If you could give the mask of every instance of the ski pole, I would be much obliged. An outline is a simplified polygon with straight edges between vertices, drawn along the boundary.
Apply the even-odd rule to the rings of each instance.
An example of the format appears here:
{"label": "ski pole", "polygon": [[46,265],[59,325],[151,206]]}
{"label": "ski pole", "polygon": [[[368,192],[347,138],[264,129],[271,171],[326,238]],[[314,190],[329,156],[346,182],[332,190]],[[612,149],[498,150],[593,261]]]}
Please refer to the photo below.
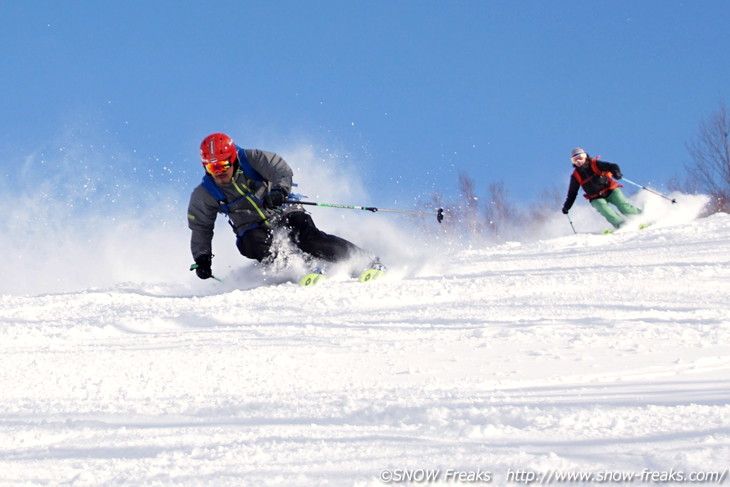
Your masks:
{"label": "ski pole", "polygon": [[676,204],[676,199],[670,198],[658,192],[648,188],[647,187],[634,182],[626,178],[623,178],[623,181],[650,192],[659,196],[665,199],[670,200],[672,204]]}
{"label": "ski pole", "polygon": [[387,209],[372,207],[349,205],[325,203],[295,200],[290,200],[285,203],[292,204],[309,205],[314,206],[334,208],[345,209],[361,210],[375,212],[379,211],[384,212],[407,214],[423,216],[435,216],[440,224],[443,220],[443,208],[438,208],[436,214],[431,213],[410,211]]}
{"label": "ski pole", "polygon": [[565,212],[566,217],[567,217],[571,227],[575,235],[577,233],[574,227],[572,220],[567,212],[566,214]]}

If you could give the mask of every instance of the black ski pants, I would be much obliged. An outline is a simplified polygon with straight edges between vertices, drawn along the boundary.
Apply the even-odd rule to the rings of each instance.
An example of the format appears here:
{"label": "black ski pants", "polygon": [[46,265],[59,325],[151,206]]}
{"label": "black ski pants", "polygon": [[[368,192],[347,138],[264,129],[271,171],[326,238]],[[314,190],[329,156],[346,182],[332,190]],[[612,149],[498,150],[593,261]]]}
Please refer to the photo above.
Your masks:
{"label": "black ski pants", "polygon": [[[276,222],[274,230],[282,228],[286,231],[289,239],[293,244],[304,252],[320,259],[331,262],[338,262],[356,256],[365,256],[364,251],[345,239],[325,233],[317,228],[309,214],[303,211],[293,211],[283,216]],[[272,256],[273,231],[270,227],[260,226],[245,232],[237,241],[237,246],[241,254],[248,258],[261,261]]]}

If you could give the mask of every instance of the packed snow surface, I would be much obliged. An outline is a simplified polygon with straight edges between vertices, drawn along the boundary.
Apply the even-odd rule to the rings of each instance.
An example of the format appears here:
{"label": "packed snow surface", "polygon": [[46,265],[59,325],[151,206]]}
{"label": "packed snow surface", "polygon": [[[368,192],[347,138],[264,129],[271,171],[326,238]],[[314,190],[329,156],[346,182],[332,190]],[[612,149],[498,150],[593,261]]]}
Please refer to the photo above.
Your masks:
{"label": "packed snow surface", "polygon": [[576,234],[527,242],[474,247],[449,255],[390,262],[390,275],[370,285],[335,276],[318,287],[302,288],[292,282],[246,280],[243,275],[257,270],[242,263],[242,270],[225,274],[225,282],[197,281],[183,284],[122,284],[76,292],[0,295],[0,389],[0,485],[262,486],[367,486],[424,481],[425,475],[442,484],[477,483],[520,484],[572,473],[595,475],[571,485],[590,484],[635,474],[634,483],[672,485],[678,474],[704,480],[717,471],[727,480],[730,450],[730,215],[718,214],[704,219],[608,235]]}

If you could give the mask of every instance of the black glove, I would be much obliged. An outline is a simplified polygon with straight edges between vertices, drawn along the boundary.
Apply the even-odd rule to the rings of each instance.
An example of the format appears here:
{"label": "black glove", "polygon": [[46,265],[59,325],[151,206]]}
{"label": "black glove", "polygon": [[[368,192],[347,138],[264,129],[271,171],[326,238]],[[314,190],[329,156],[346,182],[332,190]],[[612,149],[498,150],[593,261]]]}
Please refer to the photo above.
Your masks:
{"label": "black glove", "polygon": [[565,207],[562,208],[562,213],[567,215],[569,211],[569,209]]}
{"label": "black glove", "polygon": [[201,279],[207,279],[212,277],[212,271],[211,267],[212,259],[212,255],[208,254],[198,256],[195,260],[195,265],[190,268],[195,270],[197,275]]}
{"label": "black glove", "polygon": [[264,207],[268,209],[272,209],[277,208],[287,201],[288,193],[284,188],[277,186],[270,190],[265,196],[263,201]]}
{"label": "black glove", "polygon": [[618,169],[616,169],[613,173],[613,178],[617,180],[619,180],[623,178],[621,171]]}

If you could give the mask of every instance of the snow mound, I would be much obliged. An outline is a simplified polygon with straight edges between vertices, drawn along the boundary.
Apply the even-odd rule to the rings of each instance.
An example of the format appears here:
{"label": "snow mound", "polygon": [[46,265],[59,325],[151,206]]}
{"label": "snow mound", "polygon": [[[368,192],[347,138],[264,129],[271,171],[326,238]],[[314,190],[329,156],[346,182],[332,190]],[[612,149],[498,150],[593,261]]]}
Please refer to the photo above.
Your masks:
{"label": "snow mound", "polygon": [[607,235],[582,234],[464,251],[424,264],[416,259],[392,266],[390,276],[368,285],[337,279],[309,289],[290,282],[249,281],[231,271],[225,283],[191,281],[181,284],[119,284],[80,292],[0,296],[0,345],[2,352],[0,415],[1,461],[4,485],[344,485],[375,486],[390,478],[430,470],[445,479],[446,470],[489,473],[495,485],[505,485],[516,471],[543,473],[585,472],[726,472],[730,449],[730,253],[730,215],[719,214],[705,219]]}

